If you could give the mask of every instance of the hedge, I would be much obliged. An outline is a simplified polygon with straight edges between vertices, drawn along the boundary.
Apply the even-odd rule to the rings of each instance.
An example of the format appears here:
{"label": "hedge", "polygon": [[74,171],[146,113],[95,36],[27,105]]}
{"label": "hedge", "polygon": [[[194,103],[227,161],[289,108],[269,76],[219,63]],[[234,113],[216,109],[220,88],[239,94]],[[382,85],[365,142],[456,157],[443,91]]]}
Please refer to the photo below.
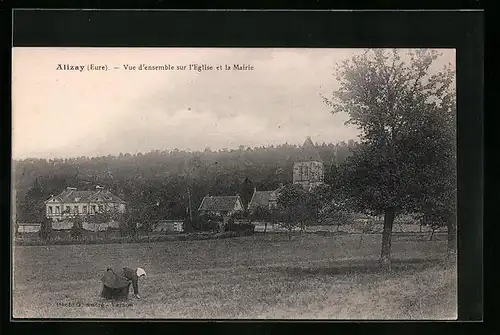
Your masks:
{"label": "hedge", "polygon": [[230,222],[224,225],[224,231],[227,232],[246,232],[252,234],[253,234],[255,230],[255,225],[253,224],[247,223],[235,224]]}
{"label": "hedge", "polygon": [[[129,243],[143,243],[148,242],[148,236],[141,236],[137,238],[130,236],[125,237],[101,238],[90,239],[89,237],[85,236],[77,239],[69,239],[71,238],[61,239],[42,240],[40,239],[24,239],[20,238],[16,239],[15,244],[22,246],[53,245],[65,245],[88,244],[106,244]],[[247,231],[233,232],[235,231],[227,231],[229,232],[217,233],[211,233],[201,232],[185,234],[169,235],[151,236],[149,240],[151,242],[182,241],[201,240],[217,239],[247,236],[253,234],[253,232]]]}

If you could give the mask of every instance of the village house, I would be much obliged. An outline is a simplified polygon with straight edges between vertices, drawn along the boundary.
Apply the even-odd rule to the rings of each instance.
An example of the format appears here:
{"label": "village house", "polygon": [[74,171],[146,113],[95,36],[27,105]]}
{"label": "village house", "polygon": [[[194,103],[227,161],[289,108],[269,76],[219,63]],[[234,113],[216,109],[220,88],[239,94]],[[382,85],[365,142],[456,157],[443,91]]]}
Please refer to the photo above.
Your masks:
{"label": "village house", "polygon": [[69,187],[59,194],[51,197],[45,202],[46,210],[46,217],[56,222],[71,218],[78,216],[90,216],[108,211],[112,211],[116,213],[124,213],[126,209],[126,202],[115,195],[99,186],[98,185],[94,191],[80,191],[75,188]]}
{"label": "village house", "polygon": [[277,208],[277,196],[279,190],[271,191],[258,191],[254,187],[254,192],[250,201],[248,204],[248,210],[251,212],[255,211],[258,207],[262,207],[267,208],[271,210]]}
{"label": "village house", "polygon": [[243,204],[239,195],[235,196],[211,196],[207,195],[207,196],[203,198],[198,210],[200,214],[213,214],[223,216],[225,217],[244,210]]}

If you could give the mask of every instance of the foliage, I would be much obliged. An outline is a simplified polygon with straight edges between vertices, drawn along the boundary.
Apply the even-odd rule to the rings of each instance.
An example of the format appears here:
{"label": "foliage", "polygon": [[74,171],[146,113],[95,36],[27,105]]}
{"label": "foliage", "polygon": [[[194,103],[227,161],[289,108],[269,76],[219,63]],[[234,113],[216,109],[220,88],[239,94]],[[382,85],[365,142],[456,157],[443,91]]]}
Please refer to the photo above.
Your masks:
{"label": "foliage", "polygon": [[228,222],[224,226],[224,231],[227,232],[247,232],[253,234],[255,229],[255,225],[248,223],[244,223],[236,224]]}
{"label": "foliage", "polygon": [[261,206],[257,206],[256,208],[252,210],[251,214],[249,216],[250,219],[256,221],[273,222],[276,220],[276,216],[274,215],[274,211],[268,208],[270,207]]}
{"label": "foliage", "polygon": [[77,238],[77,239],[83,236],[84,234],[84,230],[82,224],[83,220],[79,217],[77,217],[72,220],[73,222],[73,226],[71,227],[70,234],[72,238]]}
{"label": "foliage", "polygon": [[262,206],[258,206],[254,209],[253,209],[249,216],[250,220],[257,221],[263,221],[265,226],[264,233],[267,233],[267,228],[269,223],[273,224],[273,225],[277,223],[278,221],[278,213],[275,209],[271,209],[268,207]]}
{"label": "foliage", "polygon": [[218,230],[220,225],[223,221],[223,220],[222,216],[212,213],[204,213],[206,214],[198,215],[195,219],[195,230],[200,231],[216,231]]}
{"label": "foliage", "polygon": [[184,233],[193,233],[195,230],[193,222],[188,218],[189,219],[184,220],[183,229],[184,227]]}
{"label": "foliage", "polygon": [[315,197],[312,192],[307,191],[299,185],[295,184],[289,184],[282,188],[278,197],[278,205],[279,209],[276,213],[277,219],[277,223],[288,231],[290,236],[294,228],[300,225],[302,227],[317,220],[319,207],[318,197]]}
{"label": "foliage", "polygon": [[[337,230],[339,230],[340,226],[352,223],[354,220],[353,214],[345,209],[349,209],[345,202],[342,202],[342,194],[341,196],[339,185],[332,185],[326,184],[315,188],[313,191],[313,196],[315,197],[318,207],[318,223],[325,224],[333,224],[337,225]],[[338,174],[336,174],[334,178],[338,178]]]}
{"label": "foliage", "polygon": [[136,237],[138,232],[137,228],[137,223],[136,218],[132,216],[130,212],[127,212],[122,215],[120,220],[119,221],[120,234],[123,236],[132,236]]}
{"label": "foliage", "polygon": [[318,212],[320,204],[317,197],[313,193],[306,190],[298,184],[290,184],[283,187],[278,197],[278,205],[288,219],[295,222],[304,222],[308,223],[317,219]]}
{"label": "foliage", "polygon": [[439,181],[438,167],[450,169],[454,164],[453,154],[454,104],[454,71],[448,67],[431,75],[431,67],[440,54],[434,51],[424,49],[410,50],[403,58],[396,49],[391,52],[377,49],[366,51],[340,64],[337,78],[341,87],[324,100],[333,113],[344,112],[350,117],[347,123],[356,126],[360,131],[361,143],[340,167],[336,184],[345,198],[345,203],[358,210],[385,215],[382,251],[382,258],[388,258],[390,251],[390,236],[396,211],[412,211],[416,208],[423,209],[425,203],[433,209],[445,193],[447,197],[455,191],[451,186],[448,193],[439,188],[441,184],[453,185],[454,181],[446,173],[444,182]]}
{"label": "foliage", "polygon": [[243,204],[244,209],[247,209],[248,204],[250,201],[252,197],[254,190],[254,188],[253,184],[248,177],[246,177],[243,182],[241,188],[240,196]]}
{"label": "foliage", "polygon": [[240,211],[234,212],[231,216],[232,219],[241,220],[243,220],[248,219],[250,214],[249,213],[247,210],[243,210],[245,211]]}
{"label": "foliage", "polygon": [[[90,215],[86,216],[87,223],[88,222],[94,224],[100,225],[105,224],[110,222],[112,218],[110,213],[106,211],[102,211],[102,212],[95,213],[94,215]],[[78,216],[77,219],[80,219],[80,216]]]}
{"label": "foliage", "polygon": [[45,191],[39,179],[36,177],[26,194],[24,201],[20,202],[19,199],[19,193],[15,192],[18,199],[16,199],[17,211],[17,220],[27,222],[40,222],[45,219],[45,207],[44,200],[46,200],[44,197]]}
{"label": "foliage", "polygon": [[52,222],[51,220],[47,218],[44,218],[41,220],[41,224],[39,232],[39,237],[43,240],[50,240],[50,239],[52,235]]}
{"label": "foliage", "polygon": [[[64,159],[26,159],[13,161],[13,175],[16,192],[17,213],[20,222],[39,222],[41,216],[45,211],[43,202],[53,195],[58,194],[67,187],[75,187],[80,190],[94,190],[96,185],[101,185],[127,202],[127,209],[140,216],[141,209],[159,201],[156,215],[161,218],[176,219],[186,219],[186,209],[188,202],[186,189],[190,189],[193,212],[197,208],[206,194],[221,195],[240,194],[244,200],[247,193],[253,192],[253,187],[262,190],[276,189],[281,184],[286,184],[292,182],[293,157],[300,153],[300,145],[283,144],[276,146],[248,148],[241,150],[191,152],[178,150],[166,151],[152,151],[147,153],[111,155],[98,157],[79,157]],[[323,143],[318,146],[318,150],[325,163],[325,168],[336,162],[341,163],[349,154],[349,143],[342,142],[337,144]]]}
{"label": "foliage", "polygon": [[327,211],[322,212],[319,219],[321,224],[332,225],[336,225],[338,232],[341,226],[349,225],[354,223],[354,215],[349,212],[341,210],[330,209]]}

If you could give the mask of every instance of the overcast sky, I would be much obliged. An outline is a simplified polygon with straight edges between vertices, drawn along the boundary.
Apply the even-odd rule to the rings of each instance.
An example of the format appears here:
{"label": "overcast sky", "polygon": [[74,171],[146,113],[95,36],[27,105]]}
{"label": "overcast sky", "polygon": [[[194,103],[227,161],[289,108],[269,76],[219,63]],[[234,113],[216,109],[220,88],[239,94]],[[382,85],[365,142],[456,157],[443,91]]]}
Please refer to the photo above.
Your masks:
{"label": "overcast sky", "polygon": [[[300,144],[310,135],[315,142],[335,142],[357,138],[357,130],[344,125],[346,115],[330,115],[321,98],[321,94],[327,95],[335,88],[334,67],[337,62],[352,56],[354,49],[134,49],[117,48],[109,49],[85,48],[14,48],[12,94],[13,158],[40,157],[46,158],[103,155],[177,149],[201,150],[207,147],[214,149],[287,143]],[[246,64],[254,66],[254,71],[127,71],[122,68],[124,64],[174,65],[191,64],[223,65]],[[57,64],[83,65],[92,64],[108,66],[108,72],[94,72],[56,71]],[[445,54],[438,64],[454,63],[455,50],[440,50]]]}

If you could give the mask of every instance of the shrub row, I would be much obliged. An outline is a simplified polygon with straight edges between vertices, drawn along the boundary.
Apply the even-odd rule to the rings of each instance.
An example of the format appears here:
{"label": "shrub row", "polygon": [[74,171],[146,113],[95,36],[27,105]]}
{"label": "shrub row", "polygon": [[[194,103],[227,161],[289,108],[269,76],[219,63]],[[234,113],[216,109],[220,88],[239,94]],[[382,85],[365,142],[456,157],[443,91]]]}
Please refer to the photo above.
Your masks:
{"label": "shrub row", "polygon": [[[146,236],[135,237],[131,236],[124,237],[98,238],[92,239],[86,236],[80,238],[51,240],[31,239],[27,239],[19,238],[15,240],[16,245],[30,246],[43,245],[64,245],[87,244],[103,244],[126,243],[141,243],[148,242],[148,237]],[[218,239],[253,235],[252,231],[247,230],[238,232],[232,231],[228,231],[220,233],[210,233],[202,232],[186,234],[150,236],[149,242],[183,241],[216,239]]]}
{"label": "shrub row", "polygon": [[253,234],[255,230],[255,225],[250,223],[242,223],[236,224],[232,222],[228,222],[224,227],[224,231],[227,232],[246,232],[250,234]]}

